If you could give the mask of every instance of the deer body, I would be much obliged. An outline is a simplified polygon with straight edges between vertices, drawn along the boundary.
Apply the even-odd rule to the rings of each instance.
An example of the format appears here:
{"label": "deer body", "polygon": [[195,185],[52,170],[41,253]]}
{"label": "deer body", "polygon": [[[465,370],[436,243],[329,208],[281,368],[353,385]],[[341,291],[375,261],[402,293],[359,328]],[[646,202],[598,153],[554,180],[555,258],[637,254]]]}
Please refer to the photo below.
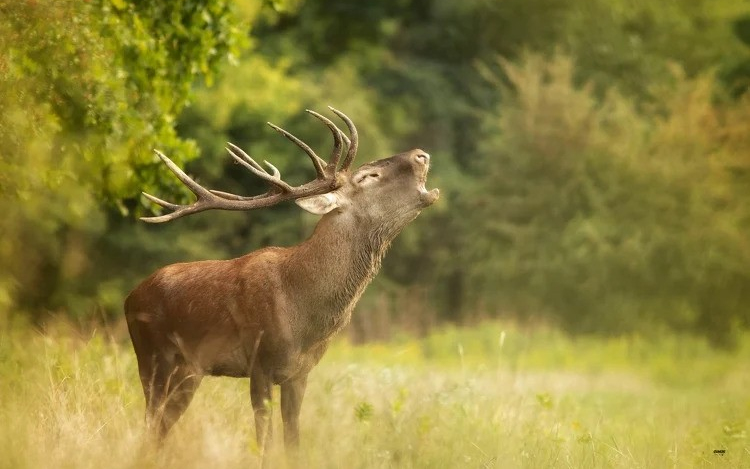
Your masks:
{"label": "deer body", "polygon": [[[163,438],[187,407],[203,376],[209,375],[249,377],[259,445],[263,448],[269,428],[271,385],[281,385],[281,406],[286,444],[295,445],[298,440],[298,417],[309,371],[320,361],[332,336],[348,323],[354,306],[368,283],[372,280],[391,241],[422,209],[437,200],[438,190],[426,191],[424,185],[430,157],[419,149],[364,165],[353,173],[341,172],[327,180],[335,182],[334,190],[322,184],[311,197],[308,183],[297,203],[308,211],[323,215],[310,238],[296,246],[286,248],[268,247],[236,259],[175,264],[160,269],[130,292],[124,307],[146,400],[147,419]],[[258,198],[246,198],[204,189],[169,166],[200,198],[194,205],[182,207],[149,197],[175,212],[149,221],[162,221],[209,208],[235,208],[236,201],[254,203]],[[332,161],[335,169],[344,133],[330,125],[336,144]],[[348,118],[333,110],[345,120],[352,134],[348,153],[356,152],[356,131]],[[270,197],[286,196],[284,191],[274,191]]]}
{"label": "deer body", "polygon": [[[127,318],[132,318],[135,330],[158,345],[160,350],[171,348],[174,355],[184,355],[197,373],[249,378],[254,355],[276,385],[298,373],[307,371],[318,362],[316,358],[306,356],[310,350],[316,351],[326,344],[328,339],[348,323],[357,300],[377,271],[389,240],[383,240],[379,245],[362,248],[356,233],[342,232],[337,222],[326,215],[311,238],[300,245],[288,248],[265,248],[236,259],[175,264],[160,269],[136,288],[126,301]],[[262,331],[263,336],[256,351],[255,343]]]}

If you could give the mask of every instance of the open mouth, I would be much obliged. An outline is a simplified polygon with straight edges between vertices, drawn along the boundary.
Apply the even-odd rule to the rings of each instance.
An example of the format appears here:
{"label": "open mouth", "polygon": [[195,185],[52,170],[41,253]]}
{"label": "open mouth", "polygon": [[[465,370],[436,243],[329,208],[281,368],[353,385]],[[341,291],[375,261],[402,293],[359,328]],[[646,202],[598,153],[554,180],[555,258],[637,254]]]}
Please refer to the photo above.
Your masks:
{"label": "open mouth", "polygon": [[420,195],[420,199],[424,207],[428,206],[434,203],[439,197],[439,189],[436,188],[431,190],[426,190],[426,183],[427,175],[429,171],[430,167],[429,163],[425,165],[423,173],[419,179],[418,184],[418,188]]}
{"label": "open mouth", "polygon": [[427,170],[424,175],[420,180],[418,185],[418,189],[420,194],[420,199],[424,207],[431,205],[439,198],[439,189],[435,188],[430,190],[427,190],[425,185],[426,181],[426,176]]}
{"label": "open mouth", "polygon": [[428,206],[434,203],[439,197],[439,189],[436,188],[428,191],[424,188],[420,188],[420,198],[424,206]]}

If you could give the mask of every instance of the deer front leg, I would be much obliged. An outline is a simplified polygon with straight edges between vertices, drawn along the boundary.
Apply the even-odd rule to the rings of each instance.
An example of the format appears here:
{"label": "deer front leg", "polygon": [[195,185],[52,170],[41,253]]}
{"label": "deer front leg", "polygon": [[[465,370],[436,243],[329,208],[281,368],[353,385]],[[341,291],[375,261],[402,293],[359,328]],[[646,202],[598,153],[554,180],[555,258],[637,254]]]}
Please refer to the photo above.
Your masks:
{"label": "deer front leg", "polygon": [[281,409],[284,428],[284,439],[286,448],[296,448],[299,443],[299,416],[302,402],[306,387],[307,378],[307,374],[303,374],[287,381],[281,384]]}
{"label": "deer front leg", "polygon": [[253,407],[256,430],[256,440],[262,455],[265,454],[265,450],[270,443],[272,435],[271,403],[272,397],[272,382],[269,376],[256,366],[251,376],[250,390],[252,407]]}

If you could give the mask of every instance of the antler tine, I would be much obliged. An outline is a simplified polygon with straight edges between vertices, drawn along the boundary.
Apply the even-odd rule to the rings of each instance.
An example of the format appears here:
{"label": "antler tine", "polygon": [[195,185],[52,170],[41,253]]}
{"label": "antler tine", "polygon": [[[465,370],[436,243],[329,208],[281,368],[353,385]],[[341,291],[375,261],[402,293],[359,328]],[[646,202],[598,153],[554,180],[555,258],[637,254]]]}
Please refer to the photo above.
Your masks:
{"label": "antler tine", "polygon": [[342,137],[343,133],[331,120],[314,111],[307,109],[306,111],[321,121],[331,130],[334,140],[334,146],[331,155],[330,160],[325,168],[329,175],[335,174],[342,153],[343,143]]}
{"label": "antler tine", "polygon": [[180,206],[164,200],[154,196],[145,192],[141,194],[151,201],[165,208],[172,210],[177,210]]}
{"label": "antler tine", "polygon": [[240,147],[236,145],[231,142],[226,142],[232,149],[237,151],[244,160],[250,164],[255,168],[260,171],[264,171],[262,167]]}
{"label": "antler tine", "polygon": [[141,220],[151,223],[158,223],[172,220],[179,217],[207,209],[205,200],[213,197],[209,190],[200,185],[191,178],[183,171],[168,157],[158,150],[154,149],[155,153],[178,178],[187,187],[195,194],[198,200],[192,206],[184,206],[168,202],[164,200],[147,193],[143,192],[144,196],[151,201],[163,207],[174,211],[161,216],[151,217],[140,217]]}
{"label": "antler tine", "polygon": [[343,131],[339,130],[339,132],[344,142],[347,146],[348,148],[351,144],[351,142],[349,138]]}
{"label": "antler tine", "polygon": [[158,150],[154,149],[154,152],[178,178],[186,186],[197,196],[199,197],[203,195],[209,194],[208,190],[197,183],[185,173],[168,157]]}
{"label": "antler tine", "polygon": [[159,216],[147,217],[140,217],[139,220],[149,223],[161,223],[169,221],[200,211],[206,210],[208,209],[194,210],[187,210],[187,207],[184,206],[185,210],[177,210],[164,215]]}
{"label": "antler tine", "polygon": [[308,145],[287,131],[270,122],[267,122],[268,125],[294,143],[298,146],[309,156],[315,167],[317,177],[321,178],[325,177],[324,167],[326,166],[326,162],[319,157]]}
{"label": "antler tine", "polygon": [[280,179],[280,172],[274,165],[269,162],[265,160],[264,159],[264,164],[266,164],[272,171],[272,176],[275,178]]}
{"label": "antler tine", "polygon": [[234,153],[233,149],[226,146],[226,149],[233,158],[240,164],[257,176],[284,192],[292,192],[292,187],[281,179],[279,170],[265,160],[265,163],[272,168],[273,174],[269,174],[248,155],[238,147],[232,143],[228,143],[229,145],[238,150],[245,158],[241,157]]}
{"label": "antler tine", "polygon": [[217,190],[210,190],[211,193],[215,195],[228,200],[243,201],[255,200],[267,197],[273,194],[268,192],[261,194],[253,196],[242,196],[235,194]]}
{"label": "antler tine", "polygon": [[350,167],[356,155],[358,148],[358,132],[352,120],[344,113],[330,106],[327,107],[345,122],[349,130],[350,136],[350,141],[347,153],[341,166],[341,171],[347,171]]}

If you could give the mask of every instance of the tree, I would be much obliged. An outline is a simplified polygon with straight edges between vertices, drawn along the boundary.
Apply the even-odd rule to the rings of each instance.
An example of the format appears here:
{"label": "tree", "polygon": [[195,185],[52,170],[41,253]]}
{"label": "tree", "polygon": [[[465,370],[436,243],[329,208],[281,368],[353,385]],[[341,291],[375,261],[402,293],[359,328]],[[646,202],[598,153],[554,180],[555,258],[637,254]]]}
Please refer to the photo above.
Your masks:
{"label": "tree", "polygon": [[599,99],[591,86],[575,84],[573,61],[569,57],[530,55],[519,65],[501,62],[512,88],[501,86],[505,97],[502,112],[486,113],[482,185],[463,202],[471,215],[467,229],[466,264],[470,264],[474,298],[521,314],[544,315],[572,331],[621,333],[667,327],[700,333],[719,345],[731,345],[737,326],[748,325],[748,314],[743,306],[750,298],[744,286],[750,279],[750,248],[745,233],[747,193],[731,181],[739,165],[747,165],[743,150],[748,140],[734,133],[731,139],[725,130],[746,124],[746,104],[721,111],[711,100],[717,85],[711,75],[690,79],[676,69],[671,85],[662,89],[653,111],[639,110],[611,88]]}
{"label": "tree", "polygon": [[3,174],[0,189],[0,206],[5,214],[0,261],[6,267],[0,277],[1,298],[17,298],[20,307],[36,314],[60,305],[73,281],[87,266],[87,252],[90,242],[105,231],[107,207],[116,207],[122,214],[138,207],[138,190],[179,186],[161,172],[150,151],[158,145],[182,163],[197,154],[194,144],[175,135],[174,120],[189,98],[191,86],[198,80],[211,80],[218,65],[237,51],[245,39],[229,2],[209,0],[203,1],[147,2],[118,0],[42,2],[2,0],[0,7],[4,20],[0,26],[0,98],[4,111],[0,119],[0,140]]}

